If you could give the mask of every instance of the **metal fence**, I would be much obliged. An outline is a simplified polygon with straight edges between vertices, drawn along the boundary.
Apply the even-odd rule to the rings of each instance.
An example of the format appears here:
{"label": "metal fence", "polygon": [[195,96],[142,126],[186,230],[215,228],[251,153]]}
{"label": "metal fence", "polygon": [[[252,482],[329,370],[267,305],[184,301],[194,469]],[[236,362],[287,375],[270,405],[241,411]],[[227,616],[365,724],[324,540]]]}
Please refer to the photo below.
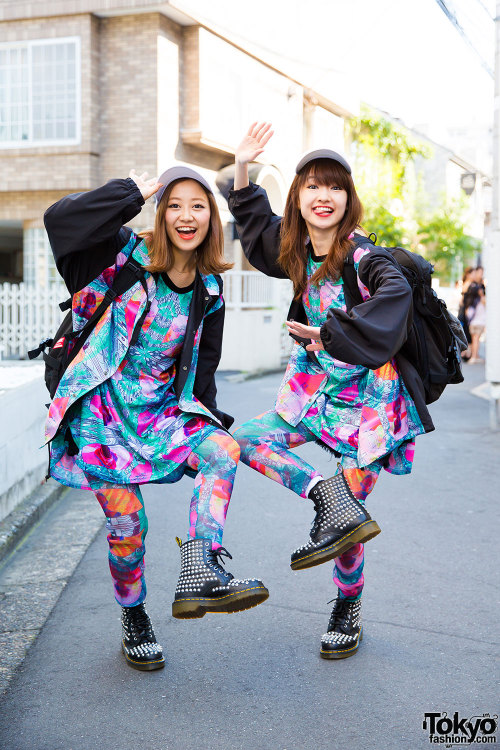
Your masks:
{"label": "metal fence", "polygon": [[[41,289],[23,283],[19,284],[0,284],[0,358],[15,358],[24,359],[28,350],[35,347],[40,342],[54,333],[65,315],[59,308],[59,303],[68,296],[64,286],[56,285]],[[224,296],[228,311],[244,309],[275,308],[282,310],[285,319],[287,306],[291,291],[290,282],[272,279],[254,271],[231,271],[224,274]]]}
{"label": "metal fence", "polygon": [[58,285],[40,290],[35,287],[23,283],[19,284],[11,284],[5,283],[0,285],[0,358],[26,358],[26,352],[37,345],[40,341],[48,337],[55,332],[65,314],[59,309],[59,304],[64,298],[64,288]]}
{"label": "metal fence", "polygon": [[224,274],[224,297],[227,309],[281,308],[281,301],[283,285],[289,286],[289,282],[271,278],[255,271],[230,271]]}

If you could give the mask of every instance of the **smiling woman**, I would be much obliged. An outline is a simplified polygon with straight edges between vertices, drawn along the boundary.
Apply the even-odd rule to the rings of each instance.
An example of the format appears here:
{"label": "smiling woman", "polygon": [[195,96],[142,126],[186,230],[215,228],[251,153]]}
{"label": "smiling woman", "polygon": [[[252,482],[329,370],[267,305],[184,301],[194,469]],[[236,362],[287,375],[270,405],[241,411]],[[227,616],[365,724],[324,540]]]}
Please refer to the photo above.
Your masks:
{"label": "smiling woman", "polygon": [[192,170],[181,167],[172,167],[162,174],[159,179],[162,186],[155,195],[157,209],[154,229],[141,234],[147,244],[150,261],[148,269],[151,273],[165,272],[174,277],[184,277],[185,285],[194,279],[196,269],[205,274],[220,274],[232,267],[225,261],[223,253],[223,230],[216,202],[209,186],[203,178]]}
{"label": "smiling woman", "polygon": [[[325,147],[307,154],[298,162],[282,218],[272,213],[265,191],[248,180],[248,163],[261,154],[272,133],[269,124],[254,122],[236,150],[235,184],[228,203],[235,218],[243,249],[249,261],[266,275],[293,280],[294,296],[286,324],[295,344],[273,408],[242,425],[233,433],[241,448],[241,458],[247,465],[313,502],[316,513],[308,541],[291,554],[291,569],[302,570],[334,559],[333,579],[339,590],[319,652],[324,659],[341,659],[356,653],[362,638],[361,595],[363,589],[364,544],[381,531],[363,506],[382,469],[398,475],[411,472],[415,437],[433,426],[421,396],[418,408],[394,358],[405,339],[412,301],[409,286],[390,253],[366,240],[360,227],[362,208],[352,179],[350,166],[343,156]],[[307,442],[316,442],[340,458],[340,471],[327,479],[291,450]],[[350,305],[349,288],[343,281],[346,263],[351,265],[362,304]]]}
{"label": "smiling woman", "polygon": [[207,195],[199,184],[193,180],[185,180],[177,183],[166,197],[167,205],[165,217],[168,236],[172,243],[175,256],[177,251],[184,253],[192,253],[201,242],[203,242],[208,232],[211,213]]}
{"label": "smiling woman", "polygon": [[[68,196],[46,210],[45,223],[57,265],[73,297],[74,341],[104,300],[113,299],[62,377],[49,410],[46,433],[50,448],[50,469],[53,477],[65,485],[93,491],[107,518],[110,569],[116,598],[122,609],[122,650],[129,665],[138,670],[162,669],[165,661],[144,605],[147,590],[144,572],[145,541],[148,525],[140,484],[177,482],[185,474],[197,478],[189,505],[187,541],[180,541],[181,571],[172,606],[174,618],[201,618],[208,612],[235,612],[255,606],[266,599],[269,592],[258,579],[237,580],[221,566],[221,557],[230,555],[220,546],[239,456],[239,446],[227,431],[233,419],[217,409],[215,373],[220,359],[224,318],[221,273],[232,266],[224,260],[221,222],[211,188],[201,174],[187,167],[172,167],[156,179],[131,171],[128,179],[118,179],[87,193]],[[137,237],[125,224],[138,214],[145,201],[155,194],[157,209],[154,229]],[[124,268],[135,280],[122,293],[115,293]]]}
{"label": "smiling woman", "polygon": [[335,157],[343,158],[335,152],[322,149],[315,152],[319,157],[309,161],[300,168],[290,187],[281,228],[280,264],[289,271],[289,275],[294,284],[295,299],[298,299],[305,289],[305,263],[306,257],[297,252],[297,247],[306,247],[307,241],[311,241],[317,256],[325,259],[315,271],[311,280],[315,284],[328,277],[335,278],[341,274],[343,263],[350,246],[350,235],[355,227],[359,226],[362,216],[362,207],[356,192],[350,172]]}

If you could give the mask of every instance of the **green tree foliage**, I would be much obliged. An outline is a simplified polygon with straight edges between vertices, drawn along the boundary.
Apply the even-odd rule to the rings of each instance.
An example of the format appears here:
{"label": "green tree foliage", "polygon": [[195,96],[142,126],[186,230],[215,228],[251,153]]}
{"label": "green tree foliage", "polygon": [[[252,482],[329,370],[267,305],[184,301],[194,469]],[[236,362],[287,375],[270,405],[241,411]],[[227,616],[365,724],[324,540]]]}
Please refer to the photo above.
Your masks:
{"label": "green tree foliage", "polygon": [[363,227],[368,233],[373,231],[377,236],[377,243],[390,247],[405,244],[405,233],[402,224],[402,218],[393,214],[381,203],[364,202],[364,212]]}
{"label": "green tree foliage", "polygon": [[354,149],[357,180],[369,188],[373,185],[377,185],[377,193],[381,190],[385,198],[400,198],[406,187],[408,167],[418,155],[428,159],[432,153],[428,146],[413,139],[405,128],[379,115],[366,106],[362,106],[360,117],[351,119],[348,123],[348,136]]}
{"label": "green tree foliage", "polygon": [[419,222],[419,243],[424,249],[424,254],[435,266],[435,274],[450,283],[453,283],[467,265],[473,265],[481,248],[481,241],[466,234],[463,221],[463,205],[460,201],[447,204]]}
{"label": "green tree foliage", "polygon": [[366,106],[361,109],[361,116],[348,121],[347,135],[353,156],[356,186],[364,207],[363,227],[369,232],[375,232],[379,243],[389,246],[403,245],[426,256],[435,266],[435,275],[452,282],[461,274],[462,267],[473,262],[482,245],[479,241],[467,235],[464,228],[467,207],[465,201],[458,201],[452,204],[443,199],[431,214],[424,212],[429,202],[414,169],[415,159],[431,159],[434,151],[427,144],[416,141],[405,127],[385,118]]}

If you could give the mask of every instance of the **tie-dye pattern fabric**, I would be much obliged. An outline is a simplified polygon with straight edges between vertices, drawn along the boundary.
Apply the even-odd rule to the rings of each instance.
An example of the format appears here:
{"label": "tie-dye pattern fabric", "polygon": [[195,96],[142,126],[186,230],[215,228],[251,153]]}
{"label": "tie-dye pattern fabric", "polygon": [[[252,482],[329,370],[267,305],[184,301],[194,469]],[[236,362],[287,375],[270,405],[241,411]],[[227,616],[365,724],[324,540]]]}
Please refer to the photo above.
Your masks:
{"label": "tie-dye pattern fabric", "polygon": [[[295,455],[291,449],[308,442],[316,441],[316,436],[302,424],[293,429],[274,411],[269,411],[241,425],[233,434],[241,449],[241,460],[252,468],[291,490],[303,498],[307,498],[307,487],[313,478],[322,475],[300,457]],[[364,583],[364,545],[356,544],[336,559],[333,571],[333,581],[338,587],[340,596],[344,598],[360,598]],[[350,488],[357,499],[363,503],[375,484],[382,467],[381,462],[376,462],[368,468],[359,468],[352,457],[342,456],[341,465]]]}
{"label": "tie-dye pattern fabric", "polygon": [[[276,412],[291,426],[304,425],[323,443],[339,454],[354,458],[359,466],[368,466],[384,458],[384,468],[391,473],[402,474],[411,472],[415,436],[424,432],[417,410],[396,368],[394,360],[375,370],[339,361],[324,351],[317,352],[317,363],[313,362],[302,347],[295,344],[275,405]],[[302,299],[310,326],[320,327],[326,320],[328,310],[334,308],[347,310],[342,280],[335,282],[324,278],[318,286],[308,283]],[[362,257],[370,252],[369,248],[358,248],[353,256],[356,270]],[[320,264],[309,255],[307,269],[309,280]],[[364,299],[368,298],[369,292],[358,279],[359,288]]]}
{"label": "tie-dye pattern fabric", "polygon": [[121,606],[136,606],[146,599],[145,565],[144,561],[145,549],[145,540],[148,528],[148,523],[140,488],[136,485],[117,486],[110,483],[101,483],[89,474],[86,482],[93,488],[97,499],[106,517],[107,538],[109,547],[108,559],[116,600]]}
{"label": "tie-dye pattern fabric", "polygon": [[[359,599],[364,586],[364,544],[357,543],[342,555],[335,559],[335,565],[333,571],[333,582],[337,585],[340,598]],[[351,458],[345,457],[341,464],[347,483],[355,496],[363,505],[367,496],[373,489],[378,478],[381,467],[377,466],[370,469],[360,469]]]}
{"label": "tie-dye pattern fabric", "polygon": [[220,430],[215,430],[192,451],[187,459],[187,464],[192,470],[197,472],[190,508],[188,538],[210,538],[212,542],[212,549],[220,547],[222,542],[222,535],[240,454],[239,444],[230,435]]}
{"label": "tie-dye pattern fabric", "polygon": [[[149,300],[151,308],[141,328],[142,333],[147,333],[158,309],[154,304],[157,288],[155,278],[146,271],[147,295],[139,281],[131,288],[115,299],[99,320],[94,330],[65,371],[50,406],[45,429],[46,442],[52,440],[59,430],[69,408],[81,398],[116,373],[127,356],[135,328]],[[73,330],[80,330],[91,316],[111,285],[114,278],[130,255],[140,264],[145,267],[149,265],[148,253],[144,240],[135,247],[137,237],[133,232],[127,244],[117,255],[114,264],[106,269],[82,290],[72,297]],[[208,417],[217,423],[218,419],[206,407],[192,396],[203,324],[203,318],[195,333],[192,346],[192,355],[187,379],[179,400],[180,410]],[[205,304],[208,309],[207,315],[214,313],[224,304],[216,278],[212,275],[200,274],[205,293]]]}
{"label": "tie-dye pattern fabric", "polygon": [[[193,292],[178,293],[170,289],[163,278],[147,277],[148,286],[153,282],[150,299],[151,305],[135,345],[128,347],[141,305],[131,311],[125,298],[110,314],[105,338],[102,329],[96,330],[83,349],[85,357],[77,357],[61,382],[49,413],[48,428],[52,433],[54,420],[64,423],[51,442],[51,475],[67,486],[90,489],[86,478],[89,473],[105,482],[129,485],[150,482],[174,482],[182,477],[189,453],[217,428],[212,422],[213,416],[192,394],[202,323],[197,330],[189,376],[179,400],[173,391],[177,362],[182,348]],[[100,296],[88,291],[75,296],[75,321],[78,327],[90,316]],[[68,426],[79,451],[75,456],[69,448],[66,433]],[[134,257],[144,264],[147,260],[142,242],[134,252]],[[120,268],[128,255],[122,253],[123,257],[117,259],[116,267]],[[134,287],[127,294],[140,294]],[[126,333],[122,332],[120,321],[124,323]],[[204,277],[210,289],[210,277]]]}
{"label": "tie-dye pattern fabric", "polygon": [[[91,474],[86,474],[87,483],[94,492],[106,517],[107,538],[109,547],[109,564],[116,600],[121,606],[136,606],[145,600],[147,591],[145,577],[145,540],[148,528],[148,522],[139,485],[117,485],[99,480]],[[239,446],[231,436],[222,430],[214,430],[211,435],[191,452],[187,459],[187,465],[197,472],[194,490],[190,505],[188,538],[211,538],[213,550],[221,546],[223,531],[239,456]]]}
{"label": "tie-dye pattern fabric", "polygon": [[300,424],[294,429],[278,415],[274,410],[270,410],[244,423],[233,434],[241,449],[241,460],[250,467],[278,483],[289,488],[303,498],[307,498],[307,488],[313,478],[321,475],[305,461],[290,450],[315,439],[314,435],[304,426]]}

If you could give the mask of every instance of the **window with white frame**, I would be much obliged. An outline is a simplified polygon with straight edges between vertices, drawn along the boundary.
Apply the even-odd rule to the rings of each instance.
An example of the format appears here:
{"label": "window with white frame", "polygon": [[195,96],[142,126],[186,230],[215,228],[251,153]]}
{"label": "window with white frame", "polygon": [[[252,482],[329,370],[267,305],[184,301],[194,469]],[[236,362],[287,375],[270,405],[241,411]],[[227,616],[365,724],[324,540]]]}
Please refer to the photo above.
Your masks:
{"label": "window with white frame", "polygon": [[0,148],[46,145],[72,144],[80,141],[80,39],[76,37],[46,40],[34,40],[21,43],[0,43]]}

